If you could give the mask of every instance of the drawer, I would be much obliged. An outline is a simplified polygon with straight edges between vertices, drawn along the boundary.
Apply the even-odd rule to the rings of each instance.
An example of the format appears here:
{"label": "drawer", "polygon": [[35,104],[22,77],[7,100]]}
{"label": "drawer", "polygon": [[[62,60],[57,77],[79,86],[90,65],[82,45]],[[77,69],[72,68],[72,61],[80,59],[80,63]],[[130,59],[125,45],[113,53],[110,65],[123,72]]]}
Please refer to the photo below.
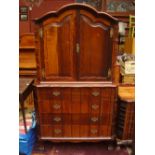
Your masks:
{"label": "drawer", "polygon": [[54,88],[44,87],[42,88],[38,88],[37,91],[38,100],[41,101],[39,100],[44,100],[57,99],[61,99],[62,95],[62,93],[61,88]]}
{"label": "drawer", "polygon": [[57,99],[53,100],[46,100],[38,101],[38,107],[39,113],[61,113],[62,111],[62,104],[61,100],[55,100]]}
{"label": "drawer", "polygon": [[112,125],[108,126],[110,125],[100,125],[99,131],[99,135],[104,137],[108,137],[112,136],[112,127],[111,129]]}
{"label": "drawer", "polygon": [[54,114],[44,114],[40,115],[40,123],[44,125],[48,125],[46,124],[50,125],[54,124],[52,125],[58,124],[62,124],[64,122],[64,118],[59,114],[58,115]]}
{"label": "drawer", "polygon": [[37,91],[37,97],[38,101],[42,101],[49,100],[49,96],[50,88],[46,87],[48,88],[38,88]]}
{"label": "drawer", "polygon": [[40,133],[41,137],[62,137],[63,136],[63,132],[62,125],[41,125],[40,128]]}
{"label": "drawer", "polygon": [[101,116],[96,114],[48,114],[44,113],[46,114],[41,114],[40,117],[40,123],[43,124],[69,124],[82,125],[97,124],[108,125],[109,123],[109,115],[103,114],[105,115]]}
{"label": "drawer", "polygon": [[102,89],[101,94],[102,98],[108,98],[112,99],[116,98],[117,95],[116,88],[112,88],[107,87],[103,88]]}

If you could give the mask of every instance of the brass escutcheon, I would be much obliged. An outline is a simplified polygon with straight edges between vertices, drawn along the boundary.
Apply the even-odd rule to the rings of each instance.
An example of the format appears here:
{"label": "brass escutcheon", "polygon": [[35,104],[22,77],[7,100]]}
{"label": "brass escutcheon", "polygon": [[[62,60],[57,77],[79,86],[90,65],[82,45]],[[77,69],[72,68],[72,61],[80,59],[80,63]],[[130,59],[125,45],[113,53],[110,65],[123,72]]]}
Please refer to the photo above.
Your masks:
{"label": "brass escutcheon", "polygon": [[53,94],[55,96],[59,96],[60,94],[60,92],[58,91],[54,91]]}
{"label": "brass escutcheon", "polygon": [[54,129],[54,133],[59,134],[62,132],[61,129]]}
{"label": "brass escutcheon", "polygon": [[99,92],[95,91],[91,93],[93,94],[92,95],[96,97],[97,96],[100,94]]}
{"label": "brass escutcheon", "polygon": [[95,110],[99,108],[99,105],[95,104],[92,104],[91,108],[92,106],[92,110],[93,108]]}
{"label": "brass escutcheon", "polygon": [[97,122],[98,121],[98,117],[91,117],[91,121],[93,122]]}
{"label": "brass escutcheon", "polygon": [[56,122],[60,122],[61,121],[61,117],[55,117],[52,119]]}
{"label": "brass escutcheon", "polygon": [[53,106],[53,108],[57,110],[58,109],[60,109],[61,105],[58,103],[54,103]]}
{"label": "brass escutcheon", "polygon": [[99,131],[97,129],[91,129],[91,133],[95,134]]}

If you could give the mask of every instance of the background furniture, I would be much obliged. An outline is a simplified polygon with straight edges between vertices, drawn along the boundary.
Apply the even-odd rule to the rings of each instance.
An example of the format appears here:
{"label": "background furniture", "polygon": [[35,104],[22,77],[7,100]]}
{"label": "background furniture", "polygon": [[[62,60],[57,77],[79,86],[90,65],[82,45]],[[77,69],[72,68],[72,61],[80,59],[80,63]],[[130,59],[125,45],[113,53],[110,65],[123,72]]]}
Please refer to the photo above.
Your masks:
{"label": "background furniture", "polygon": [[133,86],[120,86],[118,90],[119,99],[118,104],[118,108],[117,125],[117,138],[121,140],[123,142],[127,141],[128,142],[133,142],[134,138],[134,134],[135,116],[135,91]]}
{"label": "background furniture", "polygon": [[20,78],[19,81],[19,99],[22,113],[23,117],[24,126],[25,128],[25,132],[27,133],[26,123],[25,116],[24,102],[29,95],[33,90],[33,86],[32,85],[34,81],[34,79],[26,78]]}
{"label": "background furniture", "polygon": [[20,36],[19,57],[19,73],[20,77],[29,77],[34,78],[36,75],[36,64],[35,49],[34,34],[32,33],[25,33]]}
{"label": "background furniture", "polygon": [[38,19],[35,20],[36,26],[36,46],[37,68],[37,80],[35,84],[35,103],[37,111],[38,126],[40,139],[56,141],[83,141],[106,140],[110,140],[114,138],[115,117],[117,93],[117,87],[114,83],[115,77],[115,65],[118,46],[117,41],[117,37],[118,33],[117,28],[117,19],[105,13],[98,12],[90,6],[79,4],[73,4],[61,8],[57,11],[48,13]]}

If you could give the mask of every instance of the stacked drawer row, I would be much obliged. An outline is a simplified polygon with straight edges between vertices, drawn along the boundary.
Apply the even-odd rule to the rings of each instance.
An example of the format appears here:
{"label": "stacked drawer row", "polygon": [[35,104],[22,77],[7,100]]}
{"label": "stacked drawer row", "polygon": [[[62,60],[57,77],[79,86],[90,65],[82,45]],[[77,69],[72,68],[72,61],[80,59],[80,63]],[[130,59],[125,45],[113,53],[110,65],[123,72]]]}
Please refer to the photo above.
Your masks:
{"label": "stacked drawer row", "polygon": [[115,99],[116,95],[115,88],[111,87],[104,87],[96,88],[98,87],[90,88],[73,88],[75,87],[69,88],[42,87],[37,89],[37,104],[38,102],[37,108],[39,112],[38,118],[40,127],[40,136],[43,137],[101,137],[112,137],[112,129],[114,113]]}

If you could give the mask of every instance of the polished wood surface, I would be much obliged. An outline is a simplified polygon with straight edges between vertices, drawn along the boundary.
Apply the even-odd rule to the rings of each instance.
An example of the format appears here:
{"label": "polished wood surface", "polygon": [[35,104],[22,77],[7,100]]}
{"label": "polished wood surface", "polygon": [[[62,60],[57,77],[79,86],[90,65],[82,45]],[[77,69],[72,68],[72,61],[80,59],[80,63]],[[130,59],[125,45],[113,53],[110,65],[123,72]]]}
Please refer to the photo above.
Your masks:
{"label": "polished wood surface", "polygon": [[21,35],[19,39],[20,39],[19,50],[19,73],[20,77],[35,77],[36,75],[36,64],[35,47],[35,43],[34,34],[32,33],[29,33]]}
{"label": "polished wood surface", "polygon": [[38,128],[40,139],[58,141],[86,141],[86,139],[91,140],[98,140],[113,139],[114,135],[115,114],[116,110],[117,88],[114,82],[115,73],[114,69],[117,51],[117,19],[105,13],[98,12],[93,8],[89,6],[80,4],[74,4],[65,6],[54,12],[50,12],[35,20],[36,26],[36,47],[37,69],[37,80],[35,84],[35,104],[37,111],[37,117],[39,124]]}
{"label": "polished wood surface", "polygon": [[77,87],[69,87],[36,87],[37,105],[37,109],[39,114],[38,118],[40,123],[40,138],[46,137],[56,137],[60,138],[67,137],[72,138],[74,137],[80,140],[81,137],[97,137],[101,138],[106,139],[106,137],[112,137],[114,133],[113,132],[112,128],[114,113],[113,111],[115,107],[116,101],[116,87],[112,86],[113,87],[102,86],[104,87],[81,87],[83,86]]}
{"label": "polished wood surface", "polygon": [[89,80],[92,81],[103,81],[113,81],[115,75],[114,68],[116,60],[117,48],[118,48],[117,39],[117,20],[111,16],[105,13],[98,12],[92,7],[79,4],[73,4],[61,8],[58,11],[50,12],[46,14],[40,18],[35,20],[36,24],[36,36],[37,60],[38,80],[42,81],[51,80],[70,80],[74,81],[78,80],[85,81]]}
{"label": "polished wood surface", "polygon": [[111,42],[110,37],[110,22],[106,22],[105,19],[97,18],[95,17],[90,13],[84,10],[80,10],[79,17],[79,23],[78,27],[79,32],[77,33],[81,34],[79,40],[79,46],[80,50],[79,57],[79,79],[82,80],[92,80],[90,79],[97,80],[107,80],[108,76],[108,70],[111,69],[111,52],[112,54],[110,47]]}
{"label": "polished wood surface", "polygon": [[133,86],[119,86],[118,89],[118,95],[121,100],[129,101],[133,101],[134,103],[135,99],[135,87]]}

